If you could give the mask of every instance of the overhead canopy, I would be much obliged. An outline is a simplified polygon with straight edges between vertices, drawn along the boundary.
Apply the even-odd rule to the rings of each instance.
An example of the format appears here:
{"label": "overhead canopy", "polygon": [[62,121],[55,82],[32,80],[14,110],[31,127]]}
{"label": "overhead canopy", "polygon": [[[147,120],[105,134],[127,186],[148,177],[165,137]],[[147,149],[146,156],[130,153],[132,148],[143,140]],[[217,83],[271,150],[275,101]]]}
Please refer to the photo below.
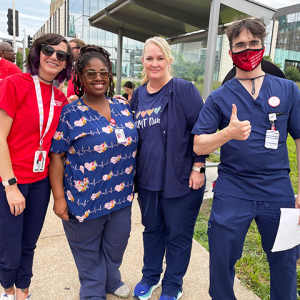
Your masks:
{"label": "overhead canopy", "polygon": [[[91,26],[99,28],[118,34],[118,30],[122,27],[124,36],[143,42],[149,38],[158,35],[167,38],[172,38],[200,30],[208,30],[211,0],[172,0],[168,1],[164,0],[117,0],[110,5],[93,16],[89,20]],[[218,24],[223,25],[230,22],[235,19],[245,17],[249,14],[258,18],[264,17],[267,24],[275,11],[275,10],[253,1],[239,0],[221,0],[219,19]]]}
{"label": "overhead canopy", "polygon": [[[222,26],[235,20],[248,16],[259,18],[267,25],[271,20],[273,15],[276,10],[251,0],[117,0],[90,18],[89,20],[90,25],[119,35],[119,42],[118,49],[122,49],[121,44],[123,36],[128,37],[143,42],[147,39],[154,36],[161,36],[168,39],[169,43],[177,43],[181,41],[183,36],[186,42],[187,34],[203,30],[208,37],[206,62],[205,69],[205,78],[203,95],[205,99],[212,90],[213,75],[216,45],[217,36],[218,32]],[[117,63],[117,93],[120,93],[122,53],[120,51]],[[200,32],[189,36],[189,42],[194,38],[197,39],[204,34]]]}

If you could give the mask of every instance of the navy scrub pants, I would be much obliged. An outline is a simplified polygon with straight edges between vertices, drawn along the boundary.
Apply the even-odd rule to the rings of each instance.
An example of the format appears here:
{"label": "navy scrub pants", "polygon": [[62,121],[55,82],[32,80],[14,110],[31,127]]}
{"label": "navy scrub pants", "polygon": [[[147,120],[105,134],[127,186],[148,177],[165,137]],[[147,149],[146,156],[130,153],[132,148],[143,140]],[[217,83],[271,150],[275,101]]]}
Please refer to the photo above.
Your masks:
{"label": "navy scrub pants", "polygon": [[208,224],[208,232],[210,255],[210,284],[209,293],[213,300],[236,300],[233,289],[235,272],[234,266],[237,260],[241,258],[245,236],[253,219],[255,220],[261,236],[262,245],[263,249],[266,253],[270,269],[270,300],[297,300],[297,282],[296,263],[299,256],[299,246],[286,251],[276,252],[271,252],[276,236],[280,218],[280,208],[295,208],[295,200],[284,202],[264,202],[247,200],[235,198],[215,193],[212,206],[211,215]]}
{"label": "navy scrub pants", "polygon": [[140,206],[142,218],[142,223],[145,228],[143,233],[144,253],[144,265],[142,271],[143,274],[142,281],[152,286],[159,282],[162,271],[163,258],[166,252],[166,268],[162,284],[162,293],[176,298],[179,290],[182,290],[183,279],[189,263],[192,245],[192,241],[195,223],[197,218],[202,201],[205,188],[205,184],[200,190],[192,190],[186,195],[175,198],[166,198],[162,196],[162,192],[154,192],[138,187],[138,199]]}
{"label": "navy scrub pants", "polygon": [[106,293],[112,293],[124,284],[121,280],[121,275],[119,269],[122,261],[123,255],[127,245],[131,228],[131,205],[124,208],[106,215],[80,223],[77,219],[70,217],[69,221],[63,221],[64,228],[79,274],[79,280],[81,285],[80,290],[80,300],[106,300]]}
{"label": "navy scrub pants", "polygon": [[2,185],[0,185],[0,284],[6,289],[14,285],[21,290],[29,287],[31,282],[34,251],[36,247],[36,243],[42,229],[50,197],[50,185],[48,177],[44,179],[30,184],[18,184],[18,187],[26,200],[26,207],[22,214],[16,216],[12,215],[6,198],[6,194]]}

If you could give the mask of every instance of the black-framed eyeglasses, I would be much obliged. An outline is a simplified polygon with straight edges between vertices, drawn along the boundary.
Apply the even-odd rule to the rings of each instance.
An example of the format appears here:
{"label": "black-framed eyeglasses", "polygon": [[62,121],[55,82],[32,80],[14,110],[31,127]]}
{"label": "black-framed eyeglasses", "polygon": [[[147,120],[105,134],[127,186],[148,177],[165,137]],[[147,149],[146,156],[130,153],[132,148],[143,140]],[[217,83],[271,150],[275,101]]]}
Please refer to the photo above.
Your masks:
{"label": "black-framed eyeglasses", "polygon": [[236,50],[237,51],[242,51],[246,49],[248,45],[249,50],[250,49],[259,49],[263,47],[264,45],[264,44],[258,41],[252,41],[248,43],[238,43],[233,46],[232,45],[232,49]]}
{"label": "black-framed eyeglasses", "polygon": [[110,72],[106,71],[107,70],[97,71],[93,70],[89,70],[85,73],[83,73],[87,78],[87,79],[91,80],[96,79],[98,73],[99,75],[100,73],[101,78],[104,79],[108,79],[110,75]]}
{"label": "black-framed eyeglasses", "polygon": [[56,56],[59,61],[64,62],[68,60],[69,56],[70,55],[66,52],[61,50],[56,50],[52,47],[51,46],[46,44],[42,44],[41,46],[41,50],[44,55],[47,56],[52,56],[56,51]]}
{"label": "black-framed eyeglasses", "polygon": [[7,51],[13,53],[14,53],[14,50],[12,49],[8,50],[0,50],[3,51]]}

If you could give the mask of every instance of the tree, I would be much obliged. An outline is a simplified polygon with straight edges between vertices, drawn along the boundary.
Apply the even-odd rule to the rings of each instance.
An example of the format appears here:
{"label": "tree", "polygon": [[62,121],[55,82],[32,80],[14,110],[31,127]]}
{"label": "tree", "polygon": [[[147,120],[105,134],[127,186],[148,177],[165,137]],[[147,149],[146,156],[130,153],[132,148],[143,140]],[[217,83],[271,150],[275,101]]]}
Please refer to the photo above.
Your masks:
{"label": "tree", "polygon": [[291,80],[295,82],[300,82],[300,73],[298,69],[292,66],[291,67],[287,67],[285,71],[285,76],[286,74],[287,79]]}
{"label": "tree", "polygon": [[270,62],[274,64],[281,69],[282,67],[281,63],[279,63],[273,62],[270,56],[271,55],[267,55],[263,56],[263,59]]}
{"label": "tree", "polygon": [[[18,51],[16,54],[16,64],[22,71],[23,69],[23,53],[22,53]],[[29,52],[29,50],[27,47],[26,50],[26,60]]]}
{"label": "tree", "polygon": [[175,63],[171,65],[173,66],[172,67],[176,76],[177,77],[182,78],[189,81],[196,81],[198,77],[204,75],[204,70],[205,72],[203,65],[200,60],[196,63],[189,61],[185,60],[184,56],[180,53],[173,50],[172,49],[172,54],[175,59]]}

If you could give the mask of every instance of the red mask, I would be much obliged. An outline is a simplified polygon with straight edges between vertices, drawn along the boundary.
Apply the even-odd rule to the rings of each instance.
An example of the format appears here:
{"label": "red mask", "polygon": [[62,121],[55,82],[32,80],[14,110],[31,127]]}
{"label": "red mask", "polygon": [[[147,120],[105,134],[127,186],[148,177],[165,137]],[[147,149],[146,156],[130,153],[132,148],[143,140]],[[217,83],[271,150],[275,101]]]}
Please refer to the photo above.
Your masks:
{"label": "red mask", "polygon": [[258,67],[258,66],[261,62],[264,54],[265,48],[265,47],[261,49],[245,49],[244,51],[236,53],[232,52],[232,59],[234,64],[240,69],[244,71],[251,71]]}

